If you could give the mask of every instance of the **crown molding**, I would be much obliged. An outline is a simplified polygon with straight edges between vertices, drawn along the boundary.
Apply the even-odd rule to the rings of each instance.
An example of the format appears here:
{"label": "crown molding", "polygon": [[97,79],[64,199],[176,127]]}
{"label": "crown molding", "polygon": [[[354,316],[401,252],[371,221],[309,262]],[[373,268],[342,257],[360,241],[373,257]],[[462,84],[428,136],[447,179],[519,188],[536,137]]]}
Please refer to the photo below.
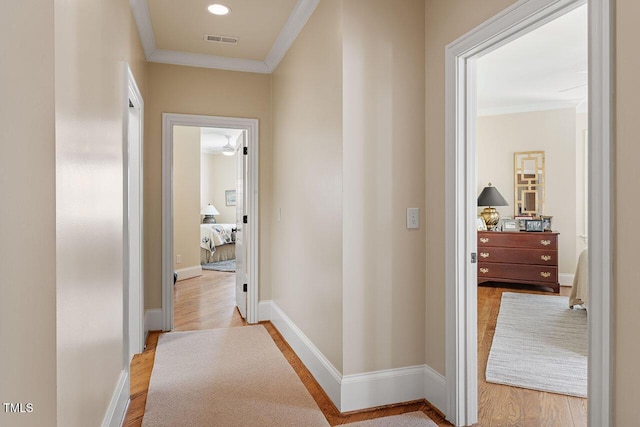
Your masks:
{"label": "crown molding", "polygon": [[264,61],[207,55],[157,49],[149,12],[147,0],[129,0],[140,38],[147,61],[154,62],[235,71],[239,71],[270,74],[276,68],[302,29],[317,6],[320,0],[298,0],[269,53]]}
{"label": "crown molding", "polygon": [[129,0],[136,25],[147,61],[156,50],[155,39],[151,23],[147,0]]}
{"label": "crown molding", "polygon": [[235,71],[240,71],[258,73],[265,73],[267,74],[271,72],[267,66],[263,61],[207,55],[164,50],[155,50],[147,60],[151,62],[164,63],[178,65],[208,68]]}
{"label": "crown molding", "polygon": [[298,0],[297,3],[267,56],[265,62],[270,71],[274,71],[314,11],[320,0]]}
{"label": "crown molding", "polygon": [[486,108],[478,109],[477,114],[480,116],[489,116],[519,113],[541,111],[575,108],[581,103],[577,101],[550,101],[548,102],[513,105],[504,107]]}

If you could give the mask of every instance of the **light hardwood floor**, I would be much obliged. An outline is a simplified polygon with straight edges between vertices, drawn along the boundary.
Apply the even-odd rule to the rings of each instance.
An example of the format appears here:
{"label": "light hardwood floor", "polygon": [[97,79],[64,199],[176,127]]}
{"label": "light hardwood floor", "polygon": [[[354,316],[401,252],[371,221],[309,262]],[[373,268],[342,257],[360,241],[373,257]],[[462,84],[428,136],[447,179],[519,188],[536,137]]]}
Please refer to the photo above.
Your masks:
{"label": "light hardwood floor", "polygon": [[[476,426],[586,426],[586,399],[581,399],[486,383],[483,378],[500,302],[502,291],[518,291],[510,289],[479,287],[478,292],[478,324],[480,421]],[[235,307],[234,274],[205,271],[203,277],[177,282],[174,291],[174,330],[192,330],[227,327],[237,327],[246,325]],[[297,356],[270,322],[264,322],[264,326],[305,385],[332,426],[419,410],[426,414],[440,426],[451,426],[437,410],[424,401],[398,405],[349,414],[340,414],[336,408]],[[147,341],[147,347],[143,353],[135,356],[131,366],[131,400],[124,423],[125,427],[141,427],[156,346],[160,332],[151,332]],[[560,292],[568,293],[567,287]]]}
{"label": "light hardwood floor", "polygon": [[[485,382],[484,375],[497,321],[501,298],[503,292],[522,292],[555,295],[548,292],[539,292],[537,287],[517,287],[509,288],[504,285],[499,286],[478,286],[478,366],[479,426],[494,426],[498,427],[513,426],[538,426],[587,427],[587,399],[489,383]],[[570,294],[571,287],[560,287],[560,295],[566,296]]]}

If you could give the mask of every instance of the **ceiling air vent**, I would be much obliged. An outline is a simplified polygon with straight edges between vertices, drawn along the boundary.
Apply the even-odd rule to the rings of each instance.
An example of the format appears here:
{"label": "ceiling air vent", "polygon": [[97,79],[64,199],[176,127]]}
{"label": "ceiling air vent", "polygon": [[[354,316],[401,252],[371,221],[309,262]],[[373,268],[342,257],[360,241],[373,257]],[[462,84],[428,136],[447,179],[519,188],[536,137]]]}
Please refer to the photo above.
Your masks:
{"label": "ceiling air vent", "polygon": [[206,34],[205,33],[204,38],[205,41],[221,43],[230,44],[238,44],[239,38],[237,37],[232,36],[216,35],[210,35]]}

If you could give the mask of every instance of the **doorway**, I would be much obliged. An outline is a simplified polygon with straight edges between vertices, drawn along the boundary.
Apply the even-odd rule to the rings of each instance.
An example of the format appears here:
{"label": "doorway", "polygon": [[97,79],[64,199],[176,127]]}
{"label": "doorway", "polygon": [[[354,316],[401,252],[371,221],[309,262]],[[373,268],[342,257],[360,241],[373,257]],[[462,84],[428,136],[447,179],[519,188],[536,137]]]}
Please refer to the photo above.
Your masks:
{"label": "doorway", "polygon": [[[519,2],[447,47],[446,55],[447,141],[446,166],[447,210],[446,237],[447,242],[446,267],[446,333],[446,370],[448,393],[447,418],[458,426],[476,423],[478,414],[477,355],[477,271],[474,256],[477,252],[476,227],[477,198],[476,177],[476,59],[587,2],[583,0],[535,0]],[[611,225],[608,219],[612,210],[610,169],[611,165],[611,109],[610,86],[611,52],[610,3],[606,0],[590,0],[589,5],[589,153],[589,187],[588,196],[590,259],[598,261],[589,263],[589,285],[590,299],[588,320],[589,346],[588,392],[589,396],[588,419],[590,425],[610,426],[610,331],[611,247],[610,243]]]}
{"label": "doorway", "polygon": [[[258,121],[254,119],[232,118],[209,116],[200,116],[164,113],[163,118],[163,233],[163,281],[162,286],[163,330],[172,330],[174,326],[174,275],[175,271],[174,244],[174,159],[174,136],[176,127],[198,128],[219,129],[230,134],[236,132],[235,157],[238,165],[235,189],[225,189],[225,198],[227,197],[226,191],[236,190],[235,201],[241,196],[243,203],[236,207],[239,217],[234,218],[235,252],[246,255],[236,260],[237,267],[247,274],[236,274],[237,304],[241,311],[246,300],[246,310],[244,314],[248,323],[258,323],[258,258]],[[202,214],[215,216],[215,204],[211,203],[214,210]],[[194,247],[200,239],[193,241]],[[241,266],[243,259],[245,266]]]}

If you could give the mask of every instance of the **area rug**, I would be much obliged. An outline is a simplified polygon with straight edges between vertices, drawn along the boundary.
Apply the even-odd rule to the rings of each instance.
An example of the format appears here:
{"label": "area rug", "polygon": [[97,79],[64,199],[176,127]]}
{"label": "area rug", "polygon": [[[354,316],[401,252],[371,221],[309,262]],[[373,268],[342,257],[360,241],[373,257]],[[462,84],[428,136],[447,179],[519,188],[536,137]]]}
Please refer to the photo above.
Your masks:
{"label": "area rug", "polygon": [[385,417],[369,420],[344,424],[345,426],[354,427],[437,427],[437,424],[422,412],[418,411],[398,415]]}
{"label": "area rug", "polygon": [[503,293],[495,333],[488,360],[486,372],[486,381],[501,384],[580,397],[587,397],[587,361],[588,335],[586,311],[568,308],[568,297],[517,293]]}
{"label": "area rug", "polygon": [[262,325],[189,332],[174,332],[161,335],[158,341],[142,426],[146,427],[259,426],[330,426],[312,397]]}
{"label": "area rug", "polygon": [[230,259],[232,260],[228,260],[203,264],[202,265],[202,269],[206,270],[210,270],[228,272],[236,272],[236,264],[235,259]]}

